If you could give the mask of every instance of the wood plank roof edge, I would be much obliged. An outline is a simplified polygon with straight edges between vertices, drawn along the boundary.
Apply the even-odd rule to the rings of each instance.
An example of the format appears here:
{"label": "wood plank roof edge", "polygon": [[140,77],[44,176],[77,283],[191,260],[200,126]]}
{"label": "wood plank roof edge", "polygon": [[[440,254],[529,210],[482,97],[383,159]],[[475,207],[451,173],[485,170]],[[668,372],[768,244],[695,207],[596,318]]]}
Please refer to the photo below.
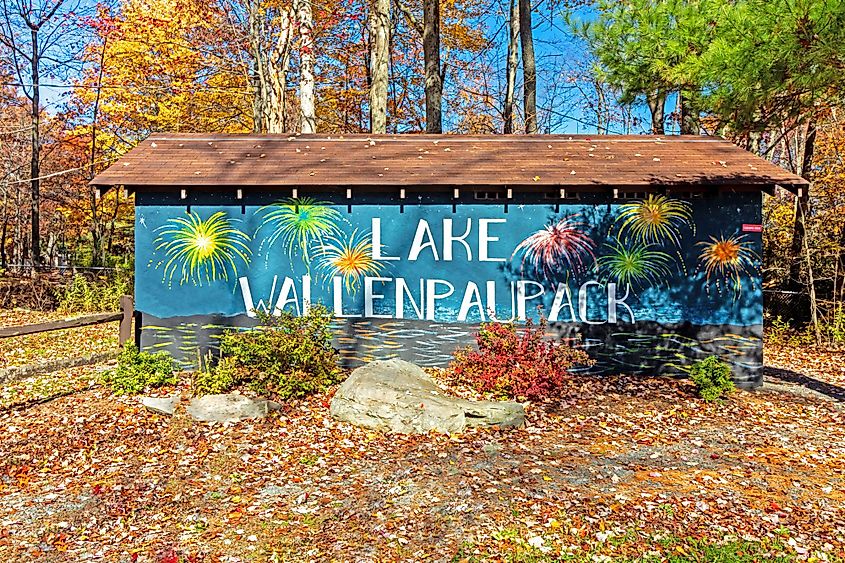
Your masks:
{"label": "wood plank roof edge", "polygon": [[[724,185],[797,188],[809,187],[808,181],[719,137],[664,135],[461,135],[397,134],[375,135],[363,133],[338,135],[161,133],[152,134],[90,181],[91,186],[106,187],[121,185],[129,188],[159,186],[202,188],[231,186],[259,188],[280,188],[299,186],[305,189],[338,186],[383,188],[392,185],[400,187],[447,185],[474,187],[480,185],[542,188],[547,187],[627,186],[648,188],[662,185],[699,187]],[[291,165],[293,155],[280,148],[288,143],[327,143],[320,147],[297,148],[295,152],[306,158],[321,154],[334,158]],[[569,151],[580,151],[579,145],[590,145],[589,153],[582,155],[565,154],[566,158],[527,147],[536,145],[570,145]],[[233,157],[212,149],[215,144],[227,151],[252,151],[238,157],[240,163],[248,163],[254,167],[245,177],[235,171]],[[374,148],[371,159],[350,158],[346,144],[366,142],[365,149]],[[422,153],[431,161],[433,173],[450,175],[442,179],[412,173],[421,166]],[[493,149],[493,145],[518,150],[518,146],[526,146],[525,158],[514,164],[513,150]],[[474,144],[478,154],[468,156],[470,149],[457,148],[449,153],[449,145]],[[663,147],[655,155],[634,153],[647,145]],[[502,176],[490,177],[490,165],[501,166]],[[266,148],[248,145],[266,142],[267,154],[254,154],[254,149]],[[381,164],[390,164],[390,175],[378,173]],[[543,174],[542,178],[530,175],[532,167]],[[345,160],[337,167],[337,157]]]}

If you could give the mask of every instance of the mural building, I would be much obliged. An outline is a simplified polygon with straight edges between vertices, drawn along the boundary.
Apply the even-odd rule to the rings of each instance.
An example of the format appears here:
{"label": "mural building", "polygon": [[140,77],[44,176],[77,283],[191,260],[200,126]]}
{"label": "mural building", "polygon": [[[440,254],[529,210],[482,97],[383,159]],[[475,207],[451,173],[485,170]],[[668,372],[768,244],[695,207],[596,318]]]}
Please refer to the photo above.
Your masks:
{"label": "mural building", "polygon": [[275,199],[248,205],[220,205],[212,193],[189,209],[173,196],[140,193],[136,216],[136,308],[143,313],[142,346],[167,350],[187,362],[196,359],[198,349],[212,348],[223,327],[253,325],[259,312],[301,314],[317,304],[327,307],[337,319],[338,346],[349,365],[396,355],[425,366],[446,365],[456,347],[471,344],[480,322],[548,319],[550,329],[589,352],[599,362],[589,370],[599,373],[635,372],[678,374],[693,360],[715,353],[731,364],[740,383],[759,380],[761,367],[762,299],[759,273],[762,235],[747,226],[760,223],[760,193],[743,193],[687,199],[654,193],[613,201],[587,194],[564,203],[479,201],[451,204],[428,195],[402,203],[384,197],[353,205],[331,201],[331,196]]}

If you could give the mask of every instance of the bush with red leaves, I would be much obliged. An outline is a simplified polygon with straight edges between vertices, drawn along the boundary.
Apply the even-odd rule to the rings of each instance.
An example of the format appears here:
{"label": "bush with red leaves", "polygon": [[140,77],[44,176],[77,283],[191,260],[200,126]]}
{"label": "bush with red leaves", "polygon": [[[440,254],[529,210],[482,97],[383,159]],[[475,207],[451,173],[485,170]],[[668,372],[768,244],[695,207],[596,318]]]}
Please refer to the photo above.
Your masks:
{"label": "bush with red leaves", "polygon": [[561,342],[551,341],[545,338],[546,322],[544,318],[536,327],[529,320],[523,329],[518,329],[514,324],[497,322],[483,323],[476,337],[478,350],[467,348],[456,351],[455,358],[449,367],[449,376],[457,383],[467,385],[479,391],[501,397],[539,401],[560,397],[564,391],[570,375],[569,370],[574,364],[591,365],[595,362],[583,351],[575,349]]}

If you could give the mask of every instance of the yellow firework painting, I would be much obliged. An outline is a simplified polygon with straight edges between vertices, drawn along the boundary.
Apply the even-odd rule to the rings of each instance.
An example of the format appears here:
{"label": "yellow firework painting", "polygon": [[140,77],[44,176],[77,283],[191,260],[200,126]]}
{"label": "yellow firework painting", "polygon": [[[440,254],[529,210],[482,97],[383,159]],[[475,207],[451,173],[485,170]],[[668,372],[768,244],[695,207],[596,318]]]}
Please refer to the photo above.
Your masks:
{"label": "yellow firework painting", "polygon": [[671,199],[663,195],[655,194],[649,194],[645,199],[622,205],[616,220],[620,224],[618,238],[622,239],[626,234],[631,236],[638,242],[645,244],[659,244],[667,240],[671,241],[675,246],[680,246],[681,234],[681,227],[686,227],[693,231],[691,204],[683,201]]}
{"label": "yellow firework painting", "polygon": [[704,270],[708,287],[711,282],[715,282],[717,289],[721,291],[720,281],[727,287],[732,281],[734,292],[739,293],[742,288],[741,275],[750,276],[759,258],[745,239],[745,235],[730,237],[715,237],[711,236],[709,241],[704,241],[697,243],[702,249],[699,258],[699,268]]}
{"label": "yellow firework painting", "polygon": [[378,276],[384,269],[384,265],[372,257],[372,241],[370,233],[359,233],[356,228],[346,239],[333,235],[325,237],[320,248],[319,261],[320,269],[330,278],[336,276],[342,277],[346,289],[352,294],[360,288],[361,279],[365,276]]}
{"label": "yellow firework painting", "polygon": [[180,285],[190,282],[201,287],[204,282],[210,283],[218,279],[226,280],[237,275],[238,263],[247,265],[250,259],[249,236],[234,227],[225,212],[219,211],[204,220],[196,213],[190,212],[184,217],[171,218],[161,227],[157,229],[158,235],[154,242],[155,250],[164,252],[164,258],[156,267],[164,267],[163,279],[172,284],[174,276],[178,277]]}

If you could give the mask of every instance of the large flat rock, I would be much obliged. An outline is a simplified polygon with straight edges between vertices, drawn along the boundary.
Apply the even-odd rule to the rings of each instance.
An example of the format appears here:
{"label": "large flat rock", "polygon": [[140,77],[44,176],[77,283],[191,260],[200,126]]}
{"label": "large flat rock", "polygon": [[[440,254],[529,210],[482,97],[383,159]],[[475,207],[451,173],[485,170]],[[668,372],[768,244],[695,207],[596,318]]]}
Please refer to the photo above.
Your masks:
{"label": "large flat rock", "polygon": [[469,426],[489,426],[518,427],[524,425],[524,409],[521,404],[512,402],[470,401],[446,395],[419,366],[399,359],[375,361],[355,369],[350,376],[340,387],[331,401],[330,412],[335,418],[361,426],[398,433],[426,433],[433,431],[448,433],[462,432]]}

